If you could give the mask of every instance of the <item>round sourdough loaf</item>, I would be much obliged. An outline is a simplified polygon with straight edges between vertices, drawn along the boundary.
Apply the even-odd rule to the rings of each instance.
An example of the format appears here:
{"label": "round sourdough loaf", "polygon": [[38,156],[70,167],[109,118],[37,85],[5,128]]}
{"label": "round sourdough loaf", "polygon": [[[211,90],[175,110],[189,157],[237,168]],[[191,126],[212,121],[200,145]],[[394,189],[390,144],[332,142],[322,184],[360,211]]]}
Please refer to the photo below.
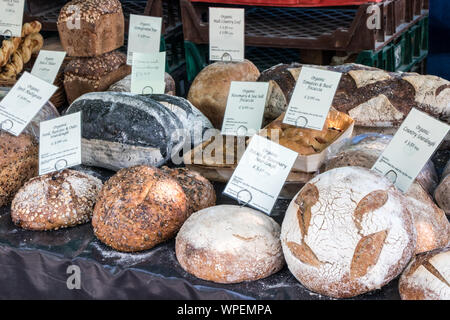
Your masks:
{"label": "round sourdough loaf", "polygon": [[385,178],[367,169],[358,167],[346,167],[331,170],[317,176],[303,187],[288,207],[281,229],[281,240],[286,261],[291,272],[306,287],[321,294],[339,298],[355,296],[381,287],[399,275],[414,253],[416,237],[412,218],[406,208],[404,196]]}
{"label": "round sourdough loaf", "polygon": [[444,210],[447,215],[450,215],[450,161],[449,161],[446,166],[443,173],[441,182],[440,183],[436,189],[434,193],[434,196],[437,203],[442,210]]}
{"label": "round sourdough loaf", "polygon": [[405,270],[402,275],[399,282],[399,287],[400,295],[403,300],[450,300],[450,247],[433,251],[421,254],[416,256]]}
{"label": "round sourdough loaf", "polygon": [[188,201],[188,215],[208,207],[214,206],[216,202],[216,194],[213,185],[205,178],[197,172],[195,171],[184,168],[177,168],[173,169],[166,167],[161,167],[162,171],[178,181],[187,197]]}
{"label": "round sourdough loaf", "polygon": [[13,200],[11,208],[11,217],[13,222],[17,225],[25,229],[34,230],[56,230],[63,228],[70,227],[90,221],[93,209],[98,193],[102,187],[102,183],[99,179],[81,172],[66,169],[62,171],[51,173],[31,179],[19,190]]}
{"label": "round sourdough loaf", "polygon": [[248,60],[240,62],[216,62],[203,69],[195,78],[190,88],[188,95],[188,100],[204,114],[211,121],[215,128],[221,128],[227,102],[230,86],[232,81],[256,81],[260,74],[256,66]]}
{"label": "round sourdough loaf", "polygon": [[255,210],[249,208],[230,205],[222,205],[212,207],[196,212],[185,222],[176,238],[176,256],[183,269],[201,279],[221,283],[235,283],[256,280],[266,277],[280,270],[284,264],[283,255],[279,238],[280,227],[273,219]]}
{"label": "round sourdough loaf", "polygon": [[177,232],[188,216],[188,200],[180,184],[174,179],[157,168],[142,165],[120,170],[108,180],[100,193],[94,210],[92,222],[95,234],[100,241],[117,250],[127,252],[132,252],[146,250],[175,236]]}

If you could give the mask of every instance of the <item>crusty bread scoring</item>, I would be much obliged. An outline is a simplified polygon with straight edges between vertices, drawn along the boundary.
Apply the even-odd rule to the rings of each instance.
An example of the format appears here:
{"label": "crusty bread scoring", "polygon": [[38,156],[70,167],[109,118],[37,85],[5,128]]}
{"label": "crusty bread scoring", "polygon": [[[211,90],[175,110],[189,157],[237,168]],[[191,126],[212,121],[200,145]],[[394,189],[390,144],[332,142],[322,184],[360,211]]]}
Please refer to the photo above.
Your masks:
{"label": "crusty bread scoring", "polygon": [[244,281],[250,281],[264,278],[280,270],[284,264],[283,256],[279,239],[280,227],[274,220],[260,212],[249,208],[230,205],[221,205],[208,208],[194,213],[185,223],[178,234],[176,240],[176,256],[183,269],[199,278],[220,283],[236,283]]}
{"label": "crusty bread scoring", "polygon": [[110,179],[105,184],[99,195],[94,211],[92,223],[95,234],[99,240],[117,250],[128,252],[147,250],[162,242],[174,237],[188,216],[188,200],[182,188],[176,180],[156,168],[141,165],[120,170]]}
{"label": "crusty bread scoring", "polygon": [[416,238],[413,222],[410,214],[407,209],[405,198],[387,179],[367,169],[356,167],[345,167],[331,170],[317,176],[303,187],[288,207],[282,226],[281,237],[285,258],[291,272],[306,287],[316,292],[338,298],[355,296],[381,287],[396,277],[403,269],[414,253]]}
{"label": "crusty bread scoring", "polygon": [[54,230],[69,227],[88,222],[90,220],[97,195],[103,185],[100,180],[94,177],[81,172],[66,169],[60,172],[55,172],[34,178],[27,182],[18,192],[14,198],[11,208],[11,218],[15,224],[25,229],[36,230]]}

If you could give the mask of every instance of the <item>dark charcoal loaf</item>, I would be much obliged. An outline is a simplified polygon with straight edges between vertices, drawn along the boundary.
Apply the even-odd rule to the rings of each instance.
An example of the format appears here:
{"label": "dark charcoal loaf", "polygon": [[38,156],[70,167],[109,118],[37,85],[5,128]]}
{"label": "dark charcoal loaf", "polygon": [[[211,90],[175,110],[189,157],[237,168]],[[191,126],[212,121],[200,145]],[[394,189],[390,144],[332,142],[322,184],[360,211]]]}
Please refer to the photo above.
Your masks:
{"label": "dark charcoal loaf", "polygon": [[172,154],[177,154],[184,145],[183,125],[176,115],[161,104],[153,100],[125,93],[105,92],[86,94],[76,100],[68,109],[67,114],[82,111],[83,124],[82,129],[82,156],[83,164],[115,170],[141,164],[160,166],[170,159]]}

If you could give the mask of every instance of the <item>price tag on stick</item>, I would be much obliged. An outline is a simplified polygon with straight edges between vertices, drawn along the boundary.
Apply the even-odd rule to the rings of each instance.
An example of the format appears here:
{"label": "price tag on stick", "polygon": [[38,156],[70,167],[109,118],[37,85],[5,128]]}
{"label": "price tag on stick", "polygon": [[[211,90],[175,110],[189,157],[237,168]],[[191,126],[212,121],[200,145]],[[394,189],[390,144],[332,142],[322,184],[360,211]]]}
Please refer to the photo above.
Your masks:
{"label": "price tag on stick", "polygon": [[0,103],[0,128],[14,135],[18,136],[25,128],[28,124],[54,93],[57,89],[57,87],[26,72],[25,72]]}
{"label": "price tag on stick", "polygon": [[53,84],[55,79],[62,64],[66,55],[66,52],[60,51],[54,51],[40,50],[39,54],[34,64],[32,69],[31,74],[49,83]]}
{"label": "price tag on stick", "polygon": [[81,158],[81,112],[79,112],[42,122],[40,124],[39,157],[39,174],[41,175],[71,167],[82,163]]}
{"label": "price tag on stick", "polygon": [[225,189],[223,193],[243,203],[269,214],[272,209],[298,155],[297,153],[265,138],[258,135],[254,135]]}
{"label": "price tag on stick", "polygon": [[245,56],[244,32],[245,28],[245,13],[244,9],[219,8],[209,7],[209,35],[210,57],[210,61],[243,61]]}
{"label": "price tag on stick", "polygon": [[297,81],[287,110],[284,118],[283,123],[315,130],[322,130],[337,89],[342,74],[337,72],[330,71],[313,68],[303,67]]}
{"label": "price tag on stick", "polygon": [[260,130],[263,118],[269,85],[267,82],[243,82],[233,81],[231,84],[222,126],[222,135],[247,136],[252,136]]}
{"label": "price tag on stick", "polygon": [[403,192],[407,192],[410,186],[445,137],[450,128],[447,124],[443,123],[416,109],[412,109],[405,120],[403,122],[391,141],[371,169],[385,176],[395,184],[397,188]]}
{"label": "price tag on stick", "polygon": [[128,41],[127,65],[132,65],[132,60],[133,52],[148,53],[160,52],[161,31],[162,21],[162,17],[155,17],[138,15],[130,14]]}
{"label": "price tag on stick", "polygon": [[133,55],[131,82],[131,92],[139,94],[163,94],[165,90],[165,84],[164,80],[165,66],[166,52],[161,52],[149,54],[135,52]]}
{"label": "price tag on stick", "polygon": [[21,37],[22,31],[23,16],[24,10],[24,6],[25,0],[0,0],[0,35],[8,37]]}

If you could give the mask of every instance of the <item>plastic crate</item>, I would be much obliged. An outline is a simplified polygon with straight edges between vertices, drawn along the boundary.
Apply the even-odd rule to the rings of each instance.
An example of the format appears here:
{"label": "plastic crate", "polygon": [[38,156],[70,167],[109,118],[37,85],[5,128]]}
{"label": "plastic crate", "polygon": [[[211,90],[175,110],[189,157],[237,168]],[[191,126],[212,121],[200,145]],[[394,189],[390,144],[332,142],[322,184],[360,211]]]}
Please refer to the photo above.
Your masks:
{"label": "plastic crate", "polygon": [[183,25],[184,40],[199,44],[207,44],[209,40],[208,8],[212,6],[233,7],[245,7],[245,44],[251,46],[325,50],[335,50],[349,52],[359,52],[363,50],[379,50],[422,18],[428,14],[428,0],[385,0],[379,3],[381,27],[380,29],[368,29],[367,22],[372,13],[368,9],[371,4],[363,4],[359,6],[324,8],[294,8],[242,6],[193,2],[189,0],[180,0]]}

